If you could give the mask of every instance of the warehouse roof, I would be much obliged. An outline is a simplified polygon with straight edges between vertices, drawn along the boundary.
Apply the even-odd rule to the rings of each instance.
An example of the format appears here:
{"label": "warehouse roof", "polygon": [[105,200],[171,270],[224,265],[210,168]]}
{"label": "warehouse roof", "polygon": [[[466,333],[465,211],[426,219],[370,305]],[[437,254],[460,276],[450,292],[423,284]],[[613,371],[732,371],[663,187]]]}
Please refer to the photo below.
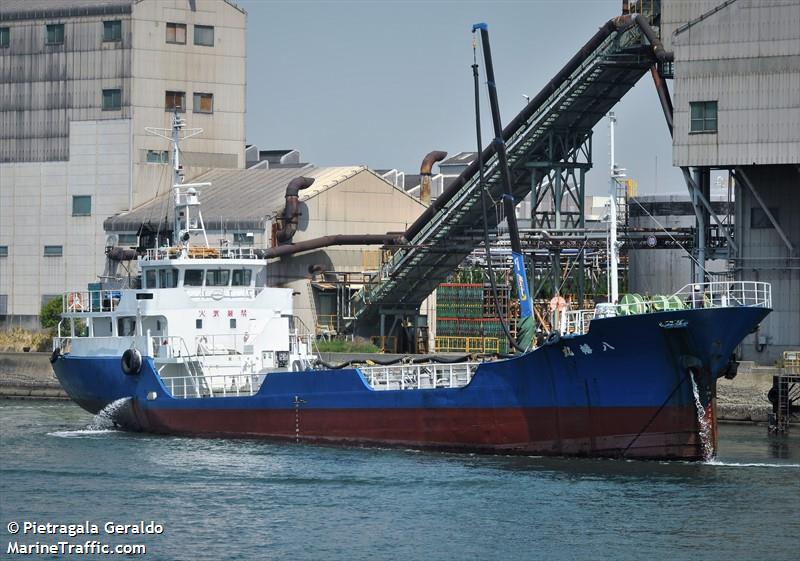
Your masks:
{"label": "warehouse roof", "polygon": [[[337,167],[320,167],[307,166],[303,168],[254,169],[214,169],[195,178],[190,183],[211,182],[210,186],[198,188],[206,230],[239,229],[263,229],[266,222],[283,209],[287,184],[296,177],[303,176],[315,178],[314,185],[299,192],[300,201],[307,200],[332,187],[362,172],[377,175],[363,166]],[[105,219],[104,225],[105,231],[138,231],[143,224],[157,224],[166,217],[171,224],[171,194],[165,193],[131,211]]]}

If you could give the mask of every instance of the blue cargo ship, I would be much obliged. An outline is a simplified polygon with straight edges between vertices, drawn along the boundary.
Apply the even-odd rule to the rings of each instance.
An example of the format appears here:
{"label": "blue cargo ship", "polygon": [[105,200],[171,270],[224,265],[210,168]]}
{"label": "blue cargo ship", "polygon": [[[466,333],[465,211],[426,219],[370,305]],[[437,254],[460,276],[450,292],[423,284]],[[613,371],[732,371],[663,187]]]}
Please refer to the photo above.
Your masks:
{"label": "blue cargo ship", "polygon": [[314,335],[303,331],[293,314],[291,289],[266,287],[267,254],[253,249],[192,243],[192,238],[205,237],[199,195],[206,184],[181,183],[178,142],[184,122],[175,114],[171,133],[175,166],[173,242],[141,252],[111,248],[109,256],[137,260],[139,279],[135,286],[67,292],[51,361],[56,375],[71,398],[92,413],[108,408],[123,428],[166,434],[241,437],[351,445],[390,446],[491,453],[579,455],[668,459],[701,459],[713,452],[716,429],[714,410],[716,379],[728,372],[735,347],[770,312],[771,286],[758,282],[716,282],[687,286],[669,297],[628,299],[591,310],[564,311],[561,331],[553,331],[544,343],[514,356],[481,356],[455,362],[448,358],[422,357],[385,365],[331,367],[314,354]]}

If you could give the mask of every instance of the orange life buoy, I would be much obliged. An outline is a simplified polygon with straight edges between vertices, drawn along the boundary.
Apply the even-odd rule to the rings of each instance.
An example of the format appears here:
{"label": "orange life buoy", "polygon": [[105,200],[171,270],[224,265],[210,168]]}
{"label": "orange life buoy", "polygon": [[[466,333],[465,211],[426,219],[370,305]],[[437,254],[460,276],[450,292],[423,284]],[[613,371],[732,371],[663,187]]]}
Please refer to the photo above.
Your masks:
{"label": "orange life buoy", "polygon": [[83,309],[82,297],[81,293],[77,292],[71,292],[68,296],[68,309],[75,311],[82,311]]}

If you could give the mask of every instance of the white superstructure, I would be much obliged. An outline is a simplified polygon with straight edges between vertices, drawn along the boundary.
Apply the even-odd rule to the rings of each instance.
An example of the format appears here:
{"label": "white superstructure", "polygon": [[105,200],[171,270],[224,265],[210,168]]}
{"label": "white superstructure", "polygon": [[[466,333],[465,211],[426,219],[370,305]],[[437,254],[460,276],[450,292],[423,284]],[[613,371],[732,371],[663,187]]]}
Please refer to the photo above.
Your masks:
{"label": "white superstructure", "polygon": [[[170,130],[151,129],[151,133],[171,139],[173,159],[174,229],[171,243],[148,249],[137,258],[139,276],[125,287],[69,292],[64,295],[62,321],[53,347],[74,357],[123,357],[123,369],[139,370],[142,357],[151,357],[161,377],[173,393],[211,394],[222,391],[256,391],[260,384],[259,374],[278,369],[304,370],[310,368],[314,358],[311,353],[312,335],[293,315],[292,288],[266,288],[267,262],[250,247],[209,246],[200,209],[200,196],[205,183],[183,183],[179,144],[182,139],[199,134],[201,129],[186,130],[184,119],[175,112]],[[123,251],[115,260],[132,260],[132,250]],[[129,350],[138,356],[131,362]]]}

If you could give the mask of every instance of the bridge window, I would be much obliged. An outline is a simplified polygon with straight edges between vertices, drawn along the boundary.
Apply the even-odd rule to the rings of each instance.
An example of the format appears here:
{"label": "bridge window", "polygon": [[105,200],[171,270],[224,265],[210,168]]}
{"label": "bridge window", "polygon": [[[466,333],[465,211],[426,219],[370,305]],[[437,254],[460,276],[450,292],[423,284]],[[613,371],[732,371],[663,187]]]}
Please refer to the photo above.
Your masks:
{"label": "bridge window", "polygon": [[237,325],[237,322],[235,318],[231,318],[229,321],[231,330],[232,329],[235,329]]}
{"label": "bridge window", "polygon": [[228,283],[230,275],[230,271],[226,269],[211,269],[206,272],[206,286],[228,286]]}
{"label": "bridge window", "polygon": [[703,101],[701,102],[690,102],[690,111],[691,123],[690,132],[694,133],[713,132],[717,132],[717,101]]}
{"label": "bridge window", "polygon": [[184,273],[184,286],[203,286],[203,277],[204,271],[201,269],[187,269]]}
{"label": "bridge window", "polygon": [[159,284],[161,288],[174,288],[177,286],[178,276],[178,270],[174,268],[167,268],[165,269],[159,269]]}
{"label": "bridge window", "polygon": [[157,288],[157,274],[155,270],[150,269],[145,272],[145,288]]}
{"label": "bridge window", "polygon": [[252,275],[252,271],[248,269],[233,270],[232,286],[250,286],[251,282]]}

